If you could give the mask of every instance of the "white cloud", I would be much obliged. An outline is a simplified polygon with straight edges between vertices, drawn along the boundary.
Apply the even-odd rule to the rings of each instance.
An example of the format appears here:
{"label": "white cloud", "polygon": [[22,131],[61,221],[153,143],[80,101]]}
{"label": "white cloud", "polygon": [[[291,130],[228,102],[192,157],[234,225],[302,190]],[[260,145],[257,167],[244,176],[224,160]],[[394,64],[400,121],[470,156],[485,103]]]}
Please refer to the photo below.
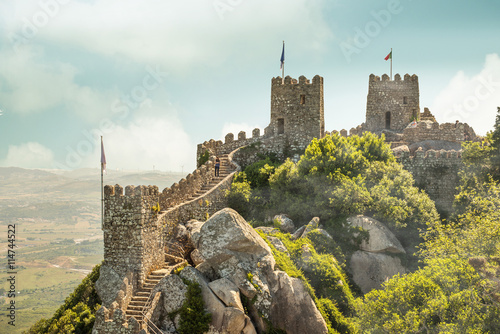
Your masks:
{"label": "white cloud", "polygon": [[36,142],[29,142],[17,146],[15,145],[10,145],[8,151],[6,158],[2,161],[1,165],[5,167],[37,168],[51,168],[53,164],[54,156],[52,151],[44,146]]}
{"label": "white cloud", "polygon": [[[233,133],[235,139],[239,138],[238,137],[238,132],[242,131],[246,132],[246,137],[248,138],[252,137],[252,133],[253,129],[258,128],[260,127],[256,126],[252,126],[245,123],[238,123],[226,122],[223,126],[221,133],[221,137],[224,142],[224,140],[225,136],[229,133]],[[264,129],[260,129],[260,135],[264,135],[263,134]]]}
{"label": "white cloud", "polygon": [[487,131],[492,130],[494,124],[497,107],[500,106],[500,58],[498,54],[491,54],[486,56],[486,58],[483,69],[477,74],[469,77],[463,71],[459,71],[450,81],[447,87],[436,96],[430,111],[442,122],[453,122],[456,120],[467,123],[473,127],[477,134],[484,135]]}
{"label": "white cloud", "polygon": [[173,171],[177,172],[195,170],[196,148],[184,130],[182,125],[175,115],[159,117],[154,115],[154,111],[149,112],[143,112],[131,122],[124,125],[119,125],[110,121],[111,126],[107,129],[103,128],[86,131],[87,135],[82,133],[80,141],[73,145],[66,147],[66,155],[64,159],[55,163],[53,167],[68,169],[72,169],[88,167],[98,167],[100,163],[100,135],[103,135],[104,145],[108,169],[139,170],[152,170],[154,165],[155,170]]}
{"label": "white cloud", "polygon": [[56,61],[48,62],[42,62],[43,53],[33,47],[26,46],[16,51],[5,49],[0,52],[0,78],[3,83],[0,87],[0,99],[7,110],[15,113],[26,114],[46,111],[55,108],[61,108],[84,119],[91,120],[99,119],[102,115],[102,111],[109,111],[109,105],[113,95],[105,92],[101,92],[89,87],[76,84],[75,80],[78,70],[72,65]]}
{"label": "white cloud", "polygon": [[[73,0],[59,8],[46,24],[39,27],[33,39],[48,41],[52,45],[81,48],[93,53],[113,57],[124,57],[137,62],[159,65],[169,70],[185,71],[191,69],[193,65],[214,67],[225,63],[244,47],[250,44],[260,45],[260,48],[252,50],[252,58],[258,58],[260,53],[268,54],[270,50],[279,50],[279,44],[270,35],[275,34],[279,42],[285,36],[293,37],[295,43],[302,46],[298,51],[309,54],[325,48],[325,41],[332,37],[321,11],[323,1],[312,3],[306,0],[288,1],[284,0],[270,1],[259,0],[245,1],[212,0],[172,1],[149,0],[141,1],[128,1],[118,0],[83,2]],[[9,16],[5,18],[7,31],[22,33],[35,20],[34,15],[43,9],[25,6],[12,2]],[[221,2],[226,4],[224,11],[218,10],[216,4]],[[304,22],[315,22],[310,25]]]}

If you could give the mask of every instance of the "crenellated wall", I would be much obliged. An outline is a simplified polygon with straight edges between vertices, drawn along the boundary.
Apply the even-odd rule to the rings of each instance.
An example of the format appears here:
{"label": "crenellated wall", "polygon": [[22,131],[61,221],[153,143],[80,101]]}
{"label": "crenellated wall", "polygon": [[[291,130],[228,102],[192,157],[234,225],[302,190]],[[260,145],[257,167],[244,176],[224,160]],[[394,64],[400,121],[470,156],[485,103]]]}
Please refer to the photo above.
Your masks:
{"label": "crenellated wall", "polygon": [[158,219],[158,212],[152,208],[158,205],[160,195],[156,186],[128,186],[124,189],[119,185],[111,186],[107,184],[104,188],[104,220],[103,224],[104,240],[104,253],[105,265],[111,266],[119,275],[124,277],[127,272],[133,272],[137,274],[137,281],[138,287],[142,287],[146,277],[151,271],[161,268],[165,259],[159,254],[164,254],[163,234],[164,228],[162,221]]}
{"label": "crenellated wall", "polygon": [[424,151],[420,149],[416,151],[414,156],[410,156],[410,152],[397,152],[396,155],[398,162],[402,163],[405,169],[411,172],[415,180],[415,184],[426,192],[435,202],[437,207],[440,212],[450,213],[455,195],[457,194],[456,188],[459,183],[459,179],[458,172],[462,166],[461,152],[452,150],[451,151],[439,150],[441,151],[432,150]]}
{"label": "crenellated wall", "polygon": [[134,334],[139,333],[140,329],[140,324],[132,317],[127,322],[125,313],[121,309],[117,309],[112,311],[108,310],[105,306],[101,306],[101,307],[96,314],[95,321],[92,333],[105,334]]}
{"label": "crenellated wall", "polygon": [[395,131],[401,131],[411,122],[413,118],[417,118],[420,114],[418,76],[406,74],[403,81],[398,73],[394,76],[394,80],[390,80],[389,75],[385,74],[381,78],[372,74],[369,76],[369,84],[367,100],[365,129],[369,131],[377,133],[385,129]]}
{"label": "crenellated wall", "polygon": [[476,136],[474,130],[466,123],[446,123],[440,124],[436,122],[418,122],[417,127],[408,127],[403,130],[403,141],[410,143],[414,143],[426,140],[435,140],[455,142],[472,141],[476,140]]}
{"label": "crenellated wall", "polygon": [[159,198],[160,207],[164,209],[176,206],[184,202],[194,195],[201,187],[209,183],[213,176],[214,162],[213,164],[213,157],[211,159],[181,180],[177,183],[175,183],[170,187],[165,188],[160,195]]}
{"label": "crenellated wall", "polygon": [[271,86],[271,112],[270,123],[265,131],[269,136],[285,135],[290,143],[294,143],[294,145],[306,147],[313,138],[323,138],[325,129],[324,122],[324,105],[323,78],[317,74],[310,82],[305,76],[300,76],[298,81],[288,76],[283,79],[280,77],[273,78]]}

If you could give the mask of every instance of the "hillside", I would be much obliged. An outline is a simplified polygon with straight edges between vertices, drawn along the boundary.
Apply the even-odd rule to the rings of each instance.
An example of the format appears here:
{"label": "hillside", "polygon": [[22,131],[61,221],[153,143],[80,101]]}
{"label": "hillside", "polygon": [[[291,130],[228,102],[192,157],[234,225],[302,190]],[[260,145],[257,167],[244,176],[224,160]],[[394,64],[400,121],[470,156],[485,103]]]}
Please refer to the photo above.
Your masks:
{"label": "hillside", "polygon": [[[100,215],[100,173],[98,169],[83,169],[70,171],[39,170],[10,167],[0,169],[0,219],[5,236],[8,224],[16,224],[16,263],[18,267],[16,304],[20,317],[14,332],[10,329],[0,325],[0,333],[21,333],[42,317],[49,318],[64,300],[103,257],[103,248]],[[105,183],[126,185],[133,184],[156,184],[168,186],[182,178],[183,174],[154,171],[146,172],[137,172],[109,171],[105,178]],[[7,283],[0,285],[0,303],[9,302],[6,297]],[[7,257],[7,246],[4,242],[0,247],[1,257]],[[6,320],[6,309],[2,307],[0,314],[1,324]],[[0,278],[4,283],[7,275],[3,270]]]}

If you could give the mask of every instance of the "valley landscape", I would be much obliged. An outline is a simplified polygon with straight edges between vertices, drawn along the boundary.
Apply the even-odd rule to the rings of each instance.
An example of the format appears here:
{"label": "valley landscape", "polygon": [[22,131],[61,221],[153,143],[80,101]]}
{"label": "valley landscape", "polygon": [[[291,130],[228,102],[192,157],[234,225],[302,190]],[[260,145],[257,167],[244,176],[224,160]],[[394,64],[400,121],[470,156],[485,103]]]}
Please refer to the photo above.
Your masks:
{"label": "valley landscape", "polygon": [[[16,246],[15,250],[16,270],[16,306],[17,316],[15,329],[6,327],[8,311],[6,307],[0,308],[0,333],[21,333],[40,319],[50,317],[95,265],[103,260],[103,246],[100,211],[100,169],[81,169],[67,172],[6,167],[0,169],[0,220],[2,228],[2,239],[6,240],[8,224],[16,224]],[[110,170],[104,177],[106,184],[138,185],[143,184],[156,184],[163,188],[169,186],[183,177],[183,173],[175,173],[154,171],[146,172],[127,172]],[[6,306],[8,289],[7,271],[3,270],[0,274],[0,302]],[[1,257],[5,260],[3,266],[7,266],[7,242],[1,245]]]}

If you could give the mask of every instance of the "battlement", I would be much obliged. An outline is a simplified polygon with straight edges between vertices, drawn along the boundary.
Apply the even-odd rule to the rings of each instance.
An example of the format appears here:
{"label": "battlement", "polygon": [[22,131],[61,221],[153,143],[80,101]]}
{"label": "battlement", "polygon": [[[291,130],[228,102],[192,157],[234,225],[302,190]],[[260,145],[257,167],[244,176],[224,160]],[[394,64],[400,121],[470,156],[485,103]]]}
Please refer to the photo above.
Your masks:
{"label": "battlement", "polygon": [[418,85],[418,76],[415,74],[411,75],[407,74],[404,75],[404,79],[402,82],[400,74],[395,74],[394,76],[394,80],[391,80],[389,76],[387,74],[383,74],[382,77],[382,81],[380,77],[373,74],[370,74],[369,78],[369,82],[384,82],[405,83],[409,83],[413,84],[417,83]]}
{"label": "battlement", "polygon": [[164,209],[173,207],[186,201],[195,194],[195,192],[211,181],[213,174],[213,169],[215,156],[211,154],[211,159],[181,180],[177,183],[175,183],[170,187],[164,188],[159,198],[160,207]]}
{"label": "battlement", "polygon": [[323,79],[320,75],[315,75],[312,80],[312,82],[304,76],[300,76],[298,80],[290,77],[291,76],[287,76],[283,79],[279,76],[272,79],[272,86],[293,85],[315,85],[322,86],[323,84]]}
{"label": "battlement", "polygon": [[473,129],[466,123],[441,123],[422,121],[417,123],[417,127],[408,127],[403,130],[403,141],[410,143],[414,143],[426,140],[434,140],[454,142],[472,141],[476,140],[476,135]]}
{"label": "battlement", "polygon": [[134,198],[146,196],[158,196],[159,194],[158,187],[149,185],[148,187],[143,185],[139,186],[135,186],[131,185],[125,187],[125,194],[123,186],[118,185],[106,185],[104,188],[104,192],[105,200],[114,197],[127,197]]}
{"label": "battlement", "polygon": [[445,162],[457,163],[461,163],[461,151],[451,150],[432,150],[423,151],[420,147],[413,156],[407,151],[399,151],[394,154],[398,159],[407,160],[412,160],[414,164],[419,161],[422,162],[426,160],[428,161]]}

